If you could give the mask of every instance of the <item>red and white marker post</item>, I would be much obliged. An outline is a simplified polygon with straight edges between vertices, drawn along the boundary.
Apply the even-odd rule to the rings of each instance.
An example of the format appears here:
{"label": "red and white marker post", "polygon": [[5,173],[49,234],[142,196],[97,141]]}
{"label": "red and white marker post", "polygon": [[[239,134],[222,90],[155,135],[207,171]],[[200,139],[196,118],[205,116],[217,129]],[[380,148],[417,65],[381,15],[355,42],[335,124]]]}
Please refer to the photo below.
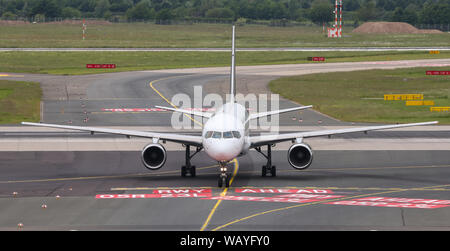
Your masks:
{"label": "red and white marker post", "polygon": [[86,26],[85,19],[83,19],[82,32],[82,39],[85,40],[86,34]]}
{"label": "red and white marker post", "polygon": [[328,28],[328,37],[338,37],[338,38],[342,37],[342,19],[343,21],[342,11],[343,1],[341,0],[335,0],[335,11],[334,9],[335,17],[335,22],[333,26],[333,28]]}

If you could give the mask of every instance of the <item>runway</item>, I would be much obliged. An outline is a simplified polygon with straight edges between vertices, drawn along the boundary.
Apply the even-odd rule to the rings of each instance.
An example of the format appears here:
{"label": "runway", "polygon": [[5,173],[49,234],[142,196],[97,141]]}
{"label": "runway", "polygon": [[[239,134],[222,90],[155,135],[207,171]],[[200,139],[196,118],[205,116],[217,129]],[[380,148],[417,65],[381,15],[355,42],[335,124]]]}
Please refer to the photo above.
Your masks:
{"label": "runway", "polygon": [[[217,189],[218,166],[201,151],[192,161],[197,167],[197,177],[181,177],[180,168],[184,161],[183,146],[167,143],[168,157],[164,167],[156,171],[146,170],[140,161],[140,150],[149,140],[97,134],[93,136],[85,133],[10,125],[0,127],[0,230],[192,230],[197,231],[262,230],[450,230],[450,161],[448,154],[450,147],[450,131],[448,126],[434,126],[375,132],[367,134],[352,134],[329,138],[324,137],[309,140],[314,152],[314,161],[309,169],[302,171],[295,170],[287,163],[286,152],[291,143],[277,144],[273,153],[273,162],[277,167],[277,177],[261,177],[261,167],[266,160],[255,150],[228,165],[233,178],[230,189]],[[210,93],[226,93],[229,67],[209,68],[130,72],[81,76],[60,76],[23,74],[19,77],[9,76],[1,78],[40,82],[44,92],[42,121],[52,123],[163,131],[173,131],[170,124],[172,113],[148,110],[156,105],[170,106],[164,98],[170,101],[177,93],[185,93],[192,97],[194,86],[202,86],[201,100]],[[237,72],[238,93],[271,94],[265,86],[272,79],[282,76],[320,72],[442,65],[450,65],[450,59],[443,60],[352,63],[238,67]],[[286,132],[355,126],[360,125],[340,121],[311,110],[300,113],[280,115],[279,131]],[[280,98],[280,109],[299,105]],[[198,127],[186,130],[187,134],[200,134]],[[254,133],[268,132],[259,128]]]}

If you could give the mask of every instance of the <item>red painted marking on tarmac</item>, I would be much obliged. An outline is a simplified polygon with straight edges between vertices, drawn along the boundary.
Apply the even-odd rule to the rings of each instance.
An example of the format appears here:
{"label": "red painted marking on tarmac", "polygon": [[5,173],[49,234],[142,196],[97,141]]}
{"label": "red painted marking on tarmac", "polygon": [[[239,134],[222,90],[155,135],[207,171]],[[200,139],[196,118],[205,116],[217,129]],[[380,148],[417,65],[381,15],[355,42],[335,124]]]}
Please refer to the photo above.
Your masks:
{"label": "red painted marking on tarmac", "polygon": [[[307,189],[307,193],[302,189],[236,189],[236,192],[243,193],[280,193],[282,194],[272,197],[240,196],[212,196],[212,189],[157,189],[151,194],[100,194],[96,195],[96,199],[138,199],[161,198],[195,198],[213,200],[247,201],[262,202],[300,203],[320,202],[325,200],[346,197],[339,195],[329,195],[333,191],[327,190],[321,190]],[[335,205],[358,206],[401,208],[433,209],[446,207],[450,207],[450,200],[427,199],[411,198],[379,197],[365,197],[360,199],[326,202],[321,204]]]}
{"label": "red painted marking on tarmac", "polygon": [[153,194],[211,194],[213,190],[209,189],[159,189],[153,191]]}
{"label": "red painted marking on tarmac", "polygon": [[223,200],[242,201],[246,201],[267,202],[275,202],[294,203],[304,203],[320,201],[321,200],[308,199],[288,198],[267,197],[262,197],[242,196],[217,196],[213,197],[203,198],[200,199],[219,200]]}
{"label": "red painted marking on tarmac", "polygon": [[333,194],[334,192],[330,190],[309,189],[235,189],[236,194],[237,193],[291,193],[295,194],[297,193],[316,194]]}
{"label": "red painted marking on tarmac", "polygon": [[184,193],[182,194],[100,194],[96,195],[97,200],[98,199],[129,199],[140,198],[144,199],[153,198],[195,198],[210,197],[212,193],[201,193],[203,194],[195,193]]}
{"label": "red painted marking on tarmac", "polygon": [[391,202],[406,203],[425,204],[446,205],[450,205],[450,200],[446,200],[428,199],[405,198],[400,198],[380,197],[368,197],[366,198],[361,198],[356,200],[360,201],[364,201],[383,202]]}
{"label": "red painted marking on tarmac", "polygon": [[450,200],[423,199],[407,198],[401,198],[379,197],[367,197],[353,200],[345,201],[341,201],[325,203],[324,204],[342,205],[365,206],[383,207],[406,208],[432,209],[438,208],[449,207],[450,205]]}
{"label": "red painted marking on tarmac", "polygon": [[278,195],[273,197],[280,198],[290,198],[309,199],[326,200],[330,199],[339,198],[345,197],[346,196],[336,195],[327,195],[309,194],[286,194],[282,195]]}
{"label": "red painted marking on tarmac", "polygon": [[428,209],[432,209],[445,207],[449,207],[449,205],[435,205],[425,204],[403,203],[394,203],[380,202],[358,201],[354,200],[356,201],[342,201],[323,203],[326,204],[340,205],[357,206],[362,206],[383,207],[404,208],[409,208]]}

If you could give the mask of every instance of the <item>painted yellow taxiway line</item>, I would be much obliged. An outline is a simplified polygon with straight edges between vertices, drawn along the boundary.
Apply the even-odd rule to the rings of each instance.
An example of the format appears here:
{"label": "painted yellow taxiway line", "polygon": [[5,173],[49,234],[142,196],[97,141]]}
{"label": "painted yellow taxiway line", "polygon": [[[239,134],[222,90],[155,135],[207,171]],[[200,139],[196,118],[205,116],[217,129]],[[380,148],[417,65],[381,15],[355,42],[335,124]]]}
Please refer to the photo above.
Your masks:
{"label": "painted yellow taxiway line", "polygon": [[[207,218],[201,228],[200,231],[204,231],[208,225],[219,205],[221,204],[222,200],[218,200],[210,212]],[[235,168],[231,179],[230,180],[230,186],[232,183],[237,173],[239,167],[237,159],[236,158],[231,161],[235,163]],[[229,188],[228,187],[224,189],[220,195],[221,197],[226,196],[227,193]]]}
{"label": "painted yellow taxiway line", "polygon": [[[386,191],[374,193],[366,194],[344,197],[336,199],[332,199],[302,204],[285,207],[261,212],[250,215],[249,216],[237,219],[215,228],[211,231],[217,231],[234,224],[240,222],[259,216],[290,209],[308,206],[311,205],[322,204],[328,202],[338,201],[358,198],[362,197],[379,195],[384,194],[404,192],[412,190],[414,190],[409,188],[404,188],[406,189],[402,189],[393,191]],[[441,188],[450,187],[450,184],[445,184],[447,185],[442,185],[426,187],[416,188],[415,189],[434,189]]]}

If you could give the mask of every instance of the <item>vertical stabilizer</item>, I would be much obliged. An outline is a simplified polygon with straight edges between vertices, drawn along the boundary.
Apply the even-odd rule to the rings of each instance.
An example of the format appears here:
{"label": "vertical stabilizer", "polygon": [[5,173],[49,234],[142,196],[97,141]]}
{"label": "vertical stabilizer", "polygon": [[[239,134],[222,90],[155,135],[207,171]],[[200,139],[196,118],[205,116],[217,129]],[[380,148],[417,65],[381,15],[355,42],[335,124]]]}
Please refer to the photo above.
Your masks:
{"label": "vertical stabilizer", "polygon": [[236,88],[236,79],[235,60],[235,27],[233,24],[232,31],[232,58],[231,67],[230,86],[230,102],[233,103],[235,102]]}

